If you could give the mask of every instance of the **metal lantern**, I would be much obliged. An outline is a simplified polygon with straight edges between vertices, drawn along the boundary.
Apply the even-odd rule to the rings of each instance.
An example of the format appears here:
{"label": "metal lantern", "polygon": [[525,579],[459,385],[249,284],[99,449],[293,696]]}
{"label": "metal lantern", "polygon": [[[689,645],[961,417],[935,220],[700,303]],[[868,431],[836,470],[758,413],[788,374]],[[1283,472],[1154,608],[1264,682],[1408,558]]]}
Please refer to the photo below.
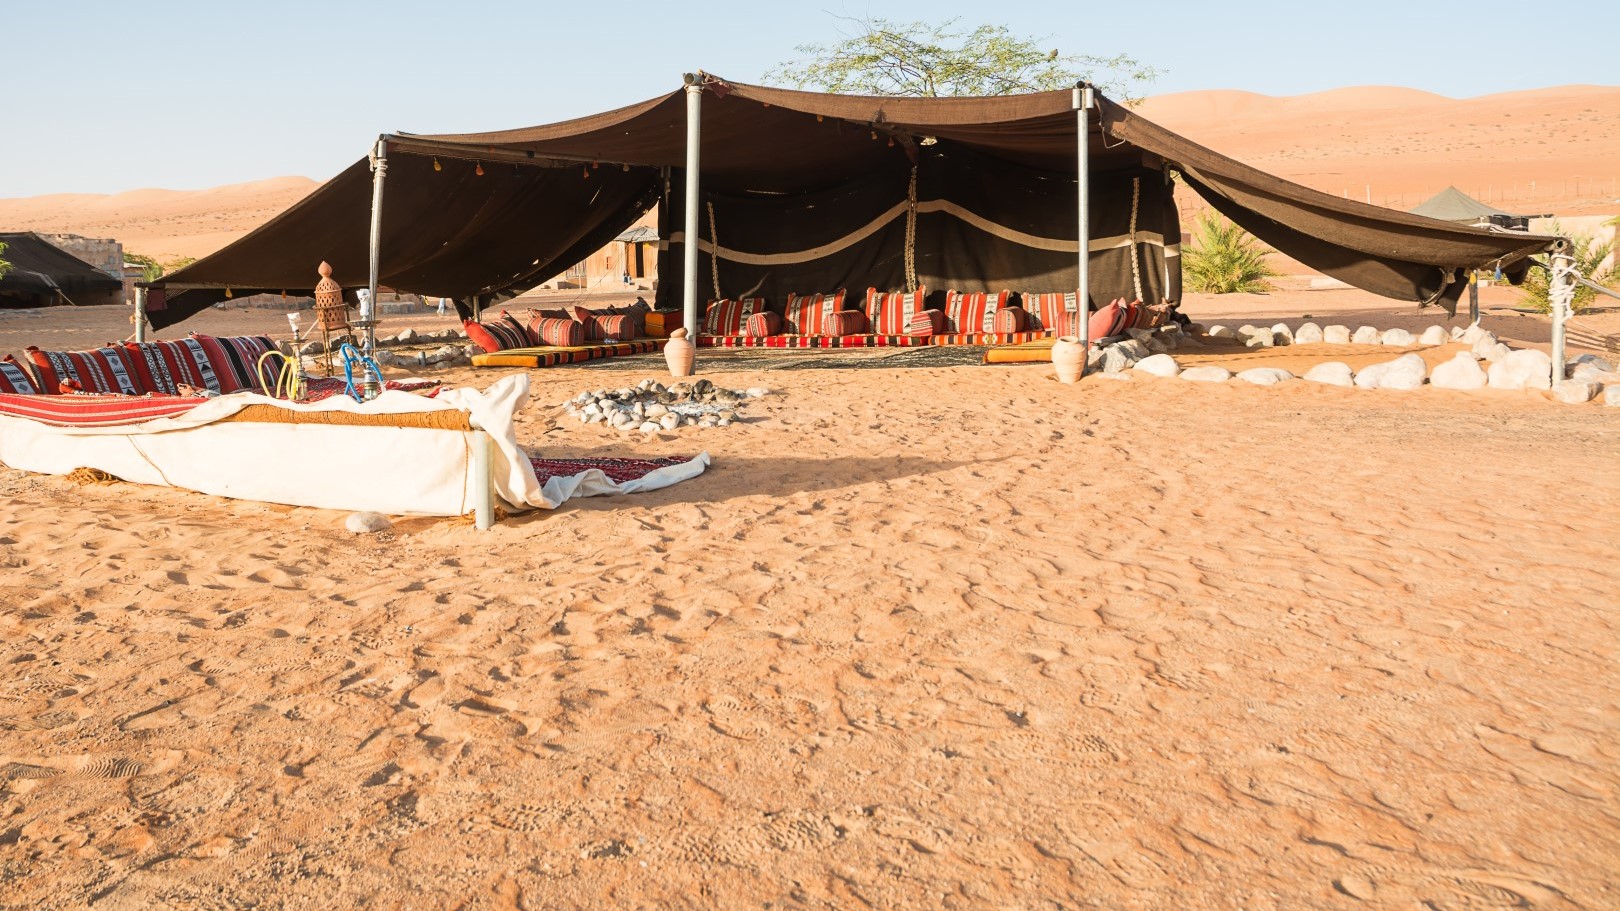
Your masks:
{"label": "metal lantern", "polygon": [[346,331],[350,328],[348,318],[347,307],[342,298],[342,287],[332,279],[332,268],[329,263],[323,261],[317,269],[321,277],[315,288],[315,308],[320,328],[325,333]]}

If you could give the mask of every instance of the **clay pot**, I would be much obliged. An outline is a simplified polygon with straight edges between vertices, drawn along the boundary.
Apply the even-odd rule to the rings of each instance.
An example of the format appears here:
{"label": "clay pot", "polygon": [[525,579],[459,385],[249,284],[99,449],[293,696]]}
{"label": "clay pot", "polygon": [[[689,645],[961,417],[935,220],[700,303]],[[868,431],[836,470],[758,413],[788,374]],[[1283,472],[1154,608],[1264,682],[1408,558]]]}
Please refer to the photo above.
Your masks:
{"label": "clay pot", "polygon": [[664,353],[670,374],[674,377],[686,377],[692,375],[695,353],[695,344],[688,338],[686,329],[677,329],[672,332],[664,348]]}
{"label": "clay pot", "polygon": [[1051,358],[1060,382],[1073,384],[1080,379],[1084,361],[1084,347],[1078,337],[1068,336],[1055,339],[1051,352]]}

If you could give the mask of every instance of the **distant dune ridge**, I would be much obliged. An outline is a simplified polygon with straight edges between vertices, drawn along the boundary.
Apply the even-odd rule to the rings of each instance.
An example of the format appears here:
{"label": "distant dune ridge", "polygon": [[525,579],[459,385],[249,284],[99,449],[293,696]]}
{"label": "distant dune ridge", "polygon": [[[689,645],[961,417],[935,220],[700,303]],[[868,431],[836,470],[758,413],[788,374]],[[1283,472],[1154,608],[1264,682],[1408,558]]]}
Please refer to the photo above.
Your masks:
{"label": "distant dune ridge", "polygon": [[[1528,213],[1593,214],[1620,209],[1620,87],[1575,85],[1529,90],[1458,100],[1404,87],[1363,86],[1281,98],[1228,89],[1177,93],[1148,98],[1139,109],[1143,115],[1232,157],[1320,190],[1405,210],[1451,184],[1497,207]],[[66,194],[0,200],[0,228],[115,237],[129,250],[163,259],[210,254],[306,196],[319,182],[303,177],[281,177],[196,191],[145,189],[110,195]]]}

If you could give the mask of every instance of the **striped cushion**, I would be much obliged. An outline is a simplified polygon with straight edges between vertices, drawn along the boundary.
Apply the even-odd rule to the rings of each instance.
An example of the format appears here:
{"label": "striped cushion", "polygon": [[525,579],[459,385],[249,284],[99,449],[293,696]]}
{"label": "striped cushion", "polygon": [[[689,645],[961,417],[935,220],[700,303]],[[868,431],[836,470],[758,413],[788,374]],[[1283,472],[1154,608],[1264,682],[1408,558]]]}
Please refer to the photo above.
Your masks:
{"label": "striped cushion", "polygon": [[35,380],[26,368],[12,356],[8,354],[0,362],[0,393],[32,395],[40,392]]}
{"label": "striped cushion", "polygon": [[984,292],[962,293],[951,289],[947,294],[946,311],[947,332],[959,334],[986,333],[994,332],[994,314],[1006,306],[1010,291],[1000,291],[993,295]]}
{"label": "striped cushion", "polygon": [[1025,311],[1017,307],[1010,307],[996,311],[993,318],[993,333],[1016,333],[1024,331],[1026,323],[1026,316]]}
{"label": "striped cushion", "polygon": [[751,297],[733,300],[725,299],[709,303],[705,314],[703,332],[709,335],[742,335],[747,321],[753,314],[766,312],[766,302],[764,298]]}
{"label": "striped cushion", "polygon": [[1035,293],[1025,292],[1022,297],[1023,309],[1027,312],[1029,329],[1052,331],[1060,335],[1070,335],[1078,314],[1078,296],[1075,292]]}
{"label": "striped cushion", "polygon": [[499,318],[489,323],[480,323],[471,319],[464,321],[464,327],[470,340],[486,352],[528,347],[532,344],[527,331],[508,318]]}
{"label": "striped cushion", "polygon": [[616,340],[624,340],[642,337],[642,317],[638,314],[621,313],[608,315],[600,314],[594,315],[583,324],[587,340],[604,341],[610,338]]}
{"label": "striped cushion", "polygon": [[1163,325],[1169,320],[1170,306],[1166,302],[1155,305],[1140,305],[1134,323],[1134,328],[1145,329],[1152,329]]}
{"label": "striped cushion", "polygon": [[539,345],[570,347],[585,345],[586,340],[586,325],[572,319],[542,318],[530,323],[530,329]]}
{"label": "striped cushion", "polygon": [[761,338],[774,336],[780,334],[782,330],[782,318],[780,314],[770,311],[752,314],[745,323],[743,335],[752,338]]}
{"label": "striped cushion", "polygon": [[[240,391],[262,391],[263,385],[259,372],[259,359],[277,346],[266,337],[235,337],[219,338],[193,333],[191,340],[200,344],[216,378],[216,385],[208,387],[222,394]],[[267,362],[264,366],[268,380],[272,382],[280,364],[278,359],[275,363]]]}
{"label": "striped cushion", "polygon": [[134,395],[142,394],[146,391],[138,387],[139,378],[124,359],[122,347],[109,347],[87,351],[71,352],[42,351],[35,347],[29,347],[25,352],[36,368],[41,387],[46,394],[59,394],[73,392]]}
{"label": "striped cushion", "polygon": [[200,344],[190,339],[141,343],[125,343],[126,362],[131,363],[143,389],[162,395],[177,395],[179,384],[187,384],[199,388],[210,388],[217,391],[218,383],[213,374],[213,369]]}
{"label": "striped cushion", "polygon": [[868,334],[868,318],[864,312],[857,310],[846,310],[833,313],[824,324],[824,334],[831,336],[847,336]]}
{"label": "striped cushion", "polygon": [[942,310],[928,309],[915,313],[908,323],[905,335],[921,338],[943,334],[945,330],[945,315]]}
{"label": "striped cushion", "polygon": [[1089,318],[1089,338],[1098,339],[1119,334],[1123,331],[1128,314],[1122,299],[1117,299],[1107,305],[1094,311]]}
{"label": "striped cushion", "polygon": [[907,333],[913,316],[923,311],[927,288],[921,286],[912,292],[899,292],[883,293],[874,288],[869,288],[866,293],[864,308],[871,332],[880,335],[897,335]]}
{"label": "striped cushion", "polygon": [[841,310],[845,294],[844,288],[833,293],[804,296],[789,294],[783,320],[783,330],[786,334],[801,335],[830,335],[826,328],[833,315]]}

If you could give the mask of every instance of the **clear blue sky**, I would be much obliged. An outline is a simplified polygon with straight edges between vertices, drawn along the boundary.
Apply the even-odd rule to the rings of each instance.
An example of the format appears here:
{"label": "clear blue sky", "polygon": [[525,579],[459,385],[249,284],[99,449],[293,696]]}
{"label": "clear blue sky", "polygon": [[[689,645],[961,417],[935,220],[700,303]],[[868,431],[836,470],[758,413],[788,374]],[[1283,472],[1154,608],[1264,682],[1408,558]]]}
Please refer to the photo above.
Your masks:
{"label": "clear blue sky", "polygon": [[514,0],[181,2],[177,0],[2,0],[0,15],[7,73],[0,137],[0,198],[62,192],[113,192],[146,187],[189,189],[287,175],[326,179],[360,156],[381,131],[452,132],[546,123],[627,104],[677,88],[681,72],[700,68],[738,81],[754,81],[805,43],[826,43],[839,38],[839,15],[997,23],[1069,53],[1131,55],[1166,71],[1147,93],[1226,88],[1289,96],[1351,85],[1401,85],[1458,97],[1574,83],[1620,84],[1620,2],[1577,3],[1560,33],[1536,18],[1555,9],[1489,0],[1361,0],[1351,3],[1284,2],[1015,3],[825,0],[819,3],[716,0],[696,4],[518,2]]}

